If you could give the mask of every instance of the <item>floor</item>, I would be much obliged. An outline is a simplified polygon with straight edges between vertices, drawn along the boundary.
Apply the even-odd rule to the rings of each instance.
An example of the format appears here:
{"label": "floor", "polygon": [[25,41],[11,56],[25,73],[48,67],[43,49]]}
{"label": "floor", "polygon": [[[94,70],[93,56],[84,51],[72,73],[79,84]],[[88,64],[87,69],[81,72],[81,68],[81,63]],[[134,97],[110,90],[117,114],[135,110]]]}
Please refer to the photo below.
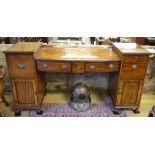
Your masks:
{"label": "floor", "polygon": [[[140,107],[140,114],[134,114],[130,109],[126,110],[127,116],[132,117],[147,117],[149,112],[151,109],[154,104],[155,106],[155,95],[147,94],[143,94],[142,97]],[[68,98],[66,94],[62,93],[55,93],[51,94],[51,93],[46,95],[43,102],[44,104],[55,103],[66,103],[68,102]],[[13,100],[12,95],[8,95],[6,96],[8,103],[9,101],[10,105],[11,106],[7,107],[1,102],[0,101],[0,105],[5,115],[10,117],[14,116],[14,113],[12,109],[14,107],[12,106]],[[94,104],[98,104],[103,102],[103,95],[94,92],[91,96],[93,105]],[[22,117],[27,117],[28,115],[28,111],[22,111]]]}

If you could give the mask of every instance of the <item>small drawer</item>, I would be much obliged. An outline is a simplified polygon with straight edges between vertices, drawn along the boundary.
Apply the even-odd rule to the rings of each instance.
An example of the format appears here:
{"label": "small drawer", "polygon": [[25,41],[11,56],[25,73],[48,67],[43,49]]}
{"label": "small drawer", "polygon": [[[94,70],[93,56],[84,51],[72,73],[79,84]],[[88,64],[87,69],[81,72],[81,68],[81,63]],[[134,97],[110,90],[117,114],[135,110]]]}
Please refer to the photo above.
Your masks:
{"label": "small drawer", "polygon": [[40,71],[54,72],[58,72],[62,73],[60,72],[64,73],[67,72],[65,73],[70,72],[71,72],[71,64],[69,63],[62,63],[56,62],[42,61],[37,61],[37,69]]}
{"label": "small drawer", "polygon": [[104,72],[116,72],[120,70],[120,62],[106,62],[103,64],[103,68]]}
{"label": "small drawer", "polygon": [[75,73],[84,73],[85,71],[85,64],[82,62],[76,62],[72,63],[72,72]]}
{"label": "small drawer", "polygon": [[34,75],[35,70],[33,56],[31,55],[9,55],[7,56],[7,60],[9,71],[10,77],[33,77]]}
{"label": "small drawer", "polygon": [[98,63],[86,63],[86,72],[115,72],[120,70],[120,62],[107,62],[101,63],[102,62]]}
{"label": "small drawer", "polygon": [[124,78],[130,77],[139,78],[144,78],[146,70],[147,63],[145,62],[140,62],[136,61],[138,62],[123,63],[122,68],[122,72],[121,77]]}
{"label": "small drawer", "polygon": [[137,78],[144,78],[146,70],[148,58],[148,56],[143,56],[133,55],[131,56],[124,56],[123,59],[122,71],[121,78],[126,78],[130,77]]}
{"label": "small drawer", "polygon": [[86,65],[86,70],[85,68],[86,72],[100,72],[100,63],[86,63],[85,67]]}
{"label": "small drawer", "polygon": [[143,56],[134,55],[130,56],[124,56],[123,58],[123,62],[130,62],[128,63],[135,62],[147,62],[148,56]]}

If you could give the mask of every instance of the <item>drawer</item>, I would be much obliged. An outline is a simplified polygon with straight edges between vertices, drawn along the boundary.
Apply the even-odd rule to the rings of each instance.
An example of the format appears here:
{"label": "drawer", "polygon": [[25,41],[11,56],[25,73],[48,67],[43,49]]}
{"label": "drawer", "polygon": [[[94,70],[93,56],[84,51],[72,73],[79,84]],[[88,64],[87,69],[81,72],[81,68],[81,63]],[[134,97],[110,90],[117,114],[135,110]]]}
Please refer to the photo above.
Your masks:
{"label": "drawer", "polygon": [[139,78],[144,78],[146,70],[147,62],[140,62],[136,61],[138,62],[124,62],[122,66],[122,72],[121,77],[124,78],[130,77]]}
{"label": "drawer", "polygon": [[85,67],[87,68],[85,68],[86,72],[100,72],[101,68],[100,65],[101,67],[100,63],[86,63]]}
{"label": "drawer", "polygon": [[72,72],[75,73],[84,73],[85,71],[85,64],[82,62],[76,62],[72,63]]}
{"label": "drawer", "polygon": [[147,62],[148,58],[148,56],[140,56],[136,55],[134,56],[124,56],[123,58],[123,62],[130,62],[128,63],[135,62]]}
{"label": "drawer", "polygon": [[120,62],[106,62],[102,63],[86,63],[86,72],[115,72],[120,70]]}
{"label": "drawer", "polygon": [[57,73],[61,72],[59,73],[63,72],[61,73],[70,72],[71,72],[71,63],[68,63],[64,62],[66,63],[55,62],[41,61],[37,61],[37,69],[40,71],[55,72],[59,72]]}
{"label": "drawer", "polygon": [[103,68],[104,72],[116,72],[120,70],[120,66],[121,62],[107,62],[103,63]]}
{"label": "drawer", "polygon": [[34,66],[34,62],[33,57],[32,55],[7,55],[7,60],[9,71],[10,77],[33,77],[34,75],[35,70]]}

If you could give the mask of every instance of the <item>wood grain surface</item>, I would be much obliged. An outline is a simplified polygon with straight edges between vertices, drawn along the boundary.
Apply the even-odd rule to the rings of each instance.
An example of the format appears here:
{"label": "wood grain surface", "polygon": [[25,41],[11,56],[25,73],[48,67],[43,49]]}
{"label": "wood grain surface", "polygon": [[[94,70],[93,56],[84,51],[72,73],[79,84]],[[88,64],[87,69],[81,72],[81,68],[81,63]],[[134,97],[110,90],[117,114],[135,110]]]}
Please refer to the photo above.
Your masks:
{"label": "wood grain surface", "polygon": [[121,59],[115,52],[110,49],[94,48],[59,48],[45,47],[41,47],[39,51],[35,53],[35,59],[38,60],[45,60],[62,61],[93,61],[97,62],[104,61],[121,61]]}
{"label": "wood grain surface", "polygon": [[10,76],[11,77],[34,77],[34,73],[35,69],[34,64],[33,57],[32,55],[18,54],[19,55],[10,54],[12,55],[8,54],[6,58],[7,58],[8,65]]}
{"label": "wood grain surface", "polygon": [[149,55],[149,52],[139,45],[135,43],[113,43],[114,47],[113,45],[113,49],[117,50],[124,55],[135,55],[133,54],[140,55]]}
{"label": "wood grain surface", "polygon": [[43,43],[41,42],[20,42],[16,44],[15,44],[11,47],[6,50],[5,53],[12,52],[16,52],[16,53],[20,52],[24,53],[22,52],[34,52],[38,50],[41,46]]}

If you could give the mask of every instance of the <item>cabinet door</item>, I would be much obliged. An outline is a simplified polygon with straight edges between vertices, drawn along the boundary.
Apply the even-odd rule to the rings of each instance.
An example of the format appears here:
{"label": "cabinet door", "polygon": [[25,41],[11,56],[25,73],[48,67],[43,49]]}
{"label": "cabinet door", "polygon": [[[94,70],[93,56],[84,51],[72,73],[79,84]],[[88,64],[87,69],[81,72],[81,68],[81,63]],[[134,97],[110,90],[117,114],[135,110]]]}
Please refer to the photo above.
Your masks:
{"label": "cabinet door", "polygon": [[139,106],[140,102],[141,96],[143,85],[143,80],[124,80],[120,81],[119,85],[118,94],[116,106],[119,107],[135,107]]}
{"label": "cabinet door", "polygon": [[15,78],[11,79],[12,86],[13,88],[13,92],[15,103],[17,107],[34,107],[38,105],[37,101],[36,88],[35,81],[33,79],[25,78]]}

